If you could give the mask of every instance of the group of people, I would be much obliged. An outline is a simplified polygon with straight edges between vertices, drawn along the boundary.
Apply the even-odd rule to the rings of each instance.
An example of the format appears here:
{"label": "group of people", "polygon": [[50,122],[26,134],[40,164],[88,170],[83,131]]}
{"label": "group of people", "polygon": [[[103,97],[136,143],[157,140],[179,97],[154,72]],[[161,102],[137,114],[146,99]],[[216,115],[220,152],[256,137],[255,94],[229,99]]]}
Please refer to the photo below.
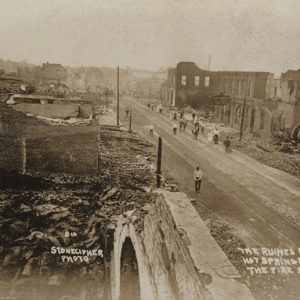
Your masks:
{"label": "group of people", "polygon": [[172,127],[173,136],[177,134],[178,125],[177,120],[179,123],[179,127],[180,131],[185,131],[187,126],[187,120],[184,119],[184,112],[183,110],[181,111],[174,111],[170,113],[170,119],[174,121]]}
{"label": "group of people", "polygon": [[[179,123],[179,127],[180,131],[185,132],[187,125],[187,121],[185,120],[180,120]],[[174,122],[172,126],[173,135],[176,135],[178,127],[178,126],[177,122]]]}
{"label": "group of people", "polygon": [[[184,119],[184,111],[180,112],[176,112],[172,113],[172,118],[173,122],[172,129],[173,135],[177,135],[178,125],[179,120],[179,125],[180,131],[185,131],[187,126],[187,120]],[[193,177],[195,184],[195,193],[199,193],[201,188],[203,175],[203,172],[201,171],[199,166],[197,166],[193,173]],[[195,120],[196,115],[194,112],[192,115],[194,126],[192,130],[193,136],[196,140],[201,130],[201,134],[204,135],[205,129],[204,125],[199,123],[197,118]],[[216,126],[212,131],[208,132],[208,135],[210,142],[215,142],[213,143],[218,144],[220,133],[219,129]],[[231,139],[227,136],[224,141],[225,153],[231,152]],[[149,126],[149,135],[152,136],[154,135],[154,127],[151,123]],[[148,106],[149,110],[152,106]]]}
{"label": "group of people", "polygon": [[163,108],[161,104],[158,105],[153,103],[148,103],[147,105],[148,109],[152,109],[150,110],[154,111],[154,107],[156,107],[157,112],[161,113],[163,112]]}

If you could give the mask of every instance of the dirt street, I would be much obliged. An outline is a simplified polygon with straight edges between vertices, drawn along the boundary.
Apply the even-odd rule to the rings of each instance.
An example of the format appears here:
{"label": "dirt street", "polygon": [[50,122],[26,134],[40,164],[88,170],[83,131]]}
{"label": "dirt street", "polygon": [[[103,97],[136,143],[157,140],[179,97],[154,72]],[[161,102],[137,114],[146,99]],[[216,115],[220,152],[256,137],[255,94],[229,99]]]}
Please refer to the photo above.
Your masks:
{"label": "dirt street", "polygon": [[[162,168],[164,176],[176,181],[180,189],[185,192],[193,199],[193,203],[199,214],[206,222],[213,236],[242,276],[243,281],[247,284],[257,299],[296,299],[295,295],[299,295],[299,274],[288,276],[273,274],[250,276],[242,257],[237,248],[249,247],[286,248],[296,249],[300,246],[299,224],[300,206],[300,180],[284,172],[268,167],[237,151],[226,155],[223,144],[216,145],[208,143],[206,136],[199,135],[197,142],[192,138],[192,124],[189,123],[185,132],[178,131],[176,137],[172,133],[172,124],[167,113],[158,113],[147,108],[144,101],[123,97],[120,101],[120,118],[123,125],[128,127],[129,121],[124,110],[127,106],[132,108],[132,129],[138,132],[154,144],[157,144],[159,135],[163,140],[163,153]],[[204,175],[203,181],[200,193],[195,193],[194,189],[193,172],[196,166],[200,167]],[[154,135],[150,136],[149,127],[152,123],[154,127]]]}
{"label": "dirt street", "polygon": [[[227,155],[221,145],[208,144],[207,139],[201,136],[196,142],[191,135],[191,124],[188,125],[186,132],[179,132],[174,137],[172,133],[172,123],[165,114],[161,114],[147,109],[143,104],[127,97],[121,99],[121,121],[125,126],[129,123],[125,113],[125,106],[132,107],[132,128],[156,144],[158,135],[163,138],[163,172],[175,179],[183,191],[196,200],[194,204],[201,215],[227,223],[233,229],[235,234],[244,240],[249,246],[282,247],[296,247],[300,244],[299,225],[300,205],[298,201],[300,194],[300,181],[293,177],[280,171],[269,168],[236,151]],[[203,185],[200,194],[194,193],[193,170],[198,164],[204,174]],[[154,124],[154,137],[149,136],[149,124]]]}

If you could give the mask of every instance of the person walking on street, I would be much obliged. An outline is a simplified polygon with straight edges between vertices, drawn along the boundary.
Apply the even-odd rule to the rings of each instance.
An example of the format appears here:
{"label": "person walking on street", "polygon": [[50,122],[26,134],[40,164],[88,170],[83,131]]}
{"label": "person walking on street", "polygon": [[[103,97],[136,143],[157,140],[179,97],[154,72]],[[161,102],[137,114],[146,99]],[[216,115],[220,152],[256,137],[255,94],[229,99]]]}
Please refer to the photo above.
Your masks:
{"label": "person walking on street", "polygon": [[230,146],[231,142],[230,140],[227,136],[224,142],[225,149],[226,153],[232,152],[231,151],[231,146],[230,148],[231,144]]}
{"label": "person walking on street", "polygon": [[196,141],[199,133],[199,127],[195,127],[194,130],[194,137]]}
{"label": "person walking on street", "polygon": [[180,131],[184,131],[184,121],[182,118],[179,123]]}
{"label": "person walking on street", "polygon": [[207,135],[208,142],[211,143],[213,142],[213,135],[214,137],[213,131],[209,131]]}
{"label": "person walking on street", "polygon": [[175,111],[173,115],[173,120],[176,121],[177,119],[177,112]]}
{"label": "person walking on street", "polygon": [[174,122],[173,125],[172,129],[173,127],[173,135],[176,135],[177,130],[177,126],[178,127],[176,122]]}
{"label": "person walking on street", "polygon": [[192,119],[193,119],[192,121],[193,123],[196,115],[194,111],[192,114]]}
{"label": "person walking on street", "polygon": [[149,132],[150,136],[153,136],[154,128],[154,127],[151,123],[149,127]]}
{"label": "person walking on street", "polygon": [[187,120],[184,120],[183,125],[183,131],[186,131],[187,124]]}
{"label": "person walking on street", "polygon": [[129,109],[130,108],[126,107],[126,114],[127,118],[129,114]]}
{"label": "person walking on street", "polygon": [[203,174],[199,167],[197,166],[195,171],[194,172],[195,189],[195,191],[196,193],[200,191],[201,187],[201,183],[203,175]]}
{"label": "person walking on street", "polygon": [[216,127],[213,132],[213,139],[215,144],[218,144],[219,136],[220,133],[218,129]]}
{"label": "person walking on street", "polygon": [[201,125],[201,134],[204,135],[204,129],[205,129],[203,125]]}

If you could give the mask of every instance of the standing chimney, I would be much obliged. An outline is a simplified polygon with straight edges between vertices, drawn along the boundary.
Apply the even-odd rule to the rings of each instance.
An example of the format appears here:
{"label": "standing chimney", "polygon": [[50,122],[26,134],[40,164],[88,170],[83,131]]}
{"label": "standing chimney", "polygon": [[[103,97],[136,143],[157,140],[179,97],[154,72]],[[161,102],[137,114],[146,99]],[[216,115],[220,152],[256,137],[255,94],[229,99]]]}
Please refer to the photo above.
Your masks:
{"label": "standing chimney", "polygon": [[208,71],[210,71],[211,67],[211,55],[209,55],[208,60]]}

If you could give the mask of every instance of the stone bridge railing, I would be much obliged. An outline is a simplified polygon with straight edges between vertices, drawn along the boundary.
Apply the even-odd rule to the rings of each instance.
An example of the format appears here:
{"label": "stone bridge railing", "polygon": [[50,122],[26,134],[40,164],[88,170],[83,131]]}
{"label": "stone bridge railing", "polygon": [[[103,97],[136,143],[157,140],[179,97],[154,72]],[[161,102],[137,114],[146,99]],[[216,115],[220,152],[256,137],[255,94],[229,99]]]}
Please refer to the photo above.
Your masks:
{"label": "stone bridge railing", "polygon": [[121,284],[121,262],[122,248],[126,238],[130,238],[134,247],[137,263],[141,300],[196,299],[218,299],[226,300],[239,299],[243,300],[254,299],[246,286],[238,281],[239,275],[225,254],[217,244],[204,223],[185,194],[157,190],[158,196],[154,205],[147,205],[148,213],[144,220],[144,228],[142,232],[138,231],[134,224],[134,218],[120,216],[114,238],[114,248],[112,257],[111,272],[112,300],[122,299]]}

